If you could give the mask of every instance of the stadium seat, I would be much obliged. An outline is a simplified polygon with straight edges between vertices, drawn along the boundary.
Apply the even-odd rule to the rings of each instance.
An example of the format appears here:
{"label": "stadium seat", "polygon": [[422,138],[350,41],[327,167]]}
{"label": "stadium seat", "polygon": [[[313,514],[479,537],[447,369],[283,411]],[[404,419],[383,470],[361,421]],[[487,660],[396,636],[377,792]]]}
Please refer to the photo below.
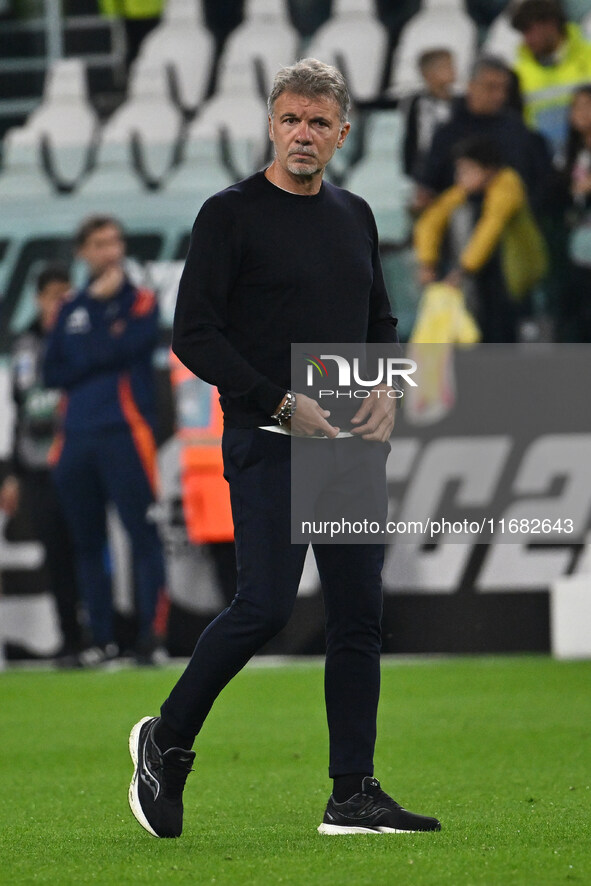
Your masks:
{"label": "stadium seat", "polygon": [[515,60],[518,47],[522,41],[522,37],[520,33],[512,27],[509,16],[504,13],[496,18],[489,28],[487,35],[482,47],[482,51],[488,55],[496,56],[504,60],[507,65],[512,66]]}
{"label": "stadium seat", "polygon": [[211,195],[229,186],[235,179],[230,173],[222,161],[221,152],[221,139],[219,135],[211,137],[206,136],[187,139],[184,146],[182,163],[174,170],[166,184],[166,194],[178,194],[194,196],[196,201],[196,209]]}
{"label": "stadium seat", "polygon": [[230,34],[221,57],[219,71],[222,76],[225,66],[248,60],[257,67],[261,81],[259,85],[262,95],[266,98],[271,88],[274,76],[281,66],[292,64],[297,56],[300,39],[298,33],[289,21],[286,11],[286,0],[246,0],[243,23]]}
{"label": "stadium seat", "polygon": [[104,127],[97,157],[97,166],[119,164],[128,156],[146,187],[159,187],[167,173],[176,163],[183,123],[182,113],[172,104],[169,95],[165,67],[146,60],[137,60],[133,65],[130,77],[128,98],[116,111]]}
{"label": "stadium seat", "polygon": [[95,168],[87,178],[76,191],[76,196],[85,197],[111,195],[115,201],[121,195],[145,192],[146,185],[134,169],[131,140],[121,140],[117,133],[111,137],[107,136],[102,139],[98,150]]}
{"label": "stadium seat", "polygon": [[81,59],[61,59],[53,63],[46,76],[42,101],[38,108],[30,115],[23,128],[38,142],[44,153],[47,170],[57,189],[67,191],[75,188],[89,168],[99,129],[98,117],[88,101],[86,70]]}
{"label": "stadium seat", "polygon": [[367,102],[377,98],[382,89],[388,44],[388,34],[386,29],[376,16],[374,0],[333,0],[332,16],[314,35],[306,51],[306,55],[337,66],[341,69],[347,78],[352,97],[356,101]]}
{"label": "stadium seat", "polygon": [[393,61],[389,93],[398,96],[422,89],[423,82],[416,62],[421,53],[432,48],[448,48],[453,52],[457,69],[458,85],[461,89],[465,84],[477,49],[477,27],[465,11],[463,0],[424,0],[421,11],[410,20],[402,30]]}
{"label": "stadium seat", "polygon": [[164,10],[162,21],[144,40],[140,49],[139,58],[155,66],[160,64],[167,70],[169,78],[172,97],[186,115],[194,114],[207,96],[210,84],[215,55],[215,41],[213,36],[204,24],[201,0],[169,0]]}
{"label": "stadium seat", "polygon": [[411,223],[406,207],[409,200],[412,187],[411,181],[403,175],[400,161],[403,120],[399,111],[382,111],[372,113],[365,126],[365,153],[363,159],[356,164],[345,183],[347,189],[363,197],[370,204],[375,216],[380,240],[387,243],[402,243],[407,239],[410,232]]}
{"label": "stadium seat", "polygon": [[43,171],[41,163],[41,144],[38,135],[25,127],[9,130],[4,139],[3,146],[3,170],[0,176],[0,198],[4,199],[37,198],[45,198],[51,196],[54,190],[48,177]]}
{"label": "stadium seat", "polygon": [[569,21],[574,21],[578,22],[583,21],[587,14],[591,12],[591,0],[562,0],[562,6]]}
{"label": "stadium seat", "polygon": [[581,27],[584,35],[587,40],[591,40],[591,13],[590,13],[584,17],[581,22]]}
{"label": "stadium seat", "polygon": [[327,168],[326,173],[328,180],[336,184],[342,183],[355,163],[360,159],[363,153],[363,142],[366,116],[364,112],[358,113],[353,108],[349,116],[351,124],[351,129],[342,148],[336,151]]}
{"label": "stadium seat", "polygon": [[229,145],[230,164],[235,170],[236,178],[248,175],[263,162],[269,151],[268,129],[266,104],[261,97],[256,85],[253,67],[248,58],[225,65],[216,94],[206,102],[200,114],[189,127],[186,136],[187,140],[200,139],[204,137],[215,140],[223,132],[228,139]]}

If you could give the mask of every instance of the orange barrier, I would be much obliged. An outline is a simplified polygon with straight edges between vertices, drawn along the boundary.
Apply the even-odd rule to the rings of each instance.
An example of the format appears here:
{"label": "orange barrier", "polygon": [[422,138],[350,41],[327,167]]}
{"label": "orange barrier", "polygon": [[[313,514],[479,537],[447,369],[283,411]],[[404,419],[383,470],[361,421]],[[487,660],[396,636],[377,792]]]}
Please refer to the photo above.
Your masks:
{"label": "orange barrier", "polygon": [[217,389],[197,378],[171,353],[171,381],[177,405],[178,427],[177,434],[182,443],[180,458],[182,502],[189,541],[197,544],[232,541],[234,536],[228,484],[223,477],[221,442],[223,427],[223,415],[219,402]]}

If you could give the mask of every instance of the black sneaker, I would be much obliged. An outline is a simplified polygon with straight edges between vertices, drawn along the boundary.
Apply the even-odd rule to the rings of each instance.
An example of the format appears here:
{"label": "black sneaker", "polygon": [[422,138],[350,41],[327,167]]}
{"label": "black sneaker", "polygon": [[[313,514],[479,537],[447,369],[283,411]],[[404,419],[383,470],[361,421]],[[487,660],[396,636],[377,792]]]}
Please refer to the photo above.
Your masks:
{"label": "black sneaker", "polygon": [[170,748],[163,754],[154,742],[153,731],[159,717],[145,717],[134,726],[130,734],[129,747],[135,770],[129,790],[129,803],[133,814],[140,824],[152,835],[158,837],[178,837],[182,834],[183,812],[182,795],[186,779],[191,770],[196,753],[180,748]]}
{"label": "black sneaker", "polygon": [[322,823],[317,829],[320,834],[395,833],[437,831],[441,830],[441,824],[437,819],[412,813],[403,808],[381,789],[379,780],[367,775],[362,782],[362,791],[343,803],[336,803],[331,794]]}

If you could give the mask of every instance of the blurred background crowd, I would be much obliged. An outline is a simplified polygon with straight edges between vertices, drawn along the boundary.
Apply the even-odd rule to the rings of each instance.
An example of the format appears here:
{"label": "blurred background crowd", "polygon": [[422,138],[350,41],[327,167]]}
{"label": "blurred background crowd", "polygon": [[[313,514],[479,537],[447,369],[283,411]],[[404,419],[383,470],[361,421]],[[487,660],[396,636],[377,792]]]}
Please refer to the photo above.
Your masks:
{"label": "blurred background crowd", "polygon": [[[0,0],[0,325],[0,350],[10,374],[13,405],[5,424],[5,478],[0,491],[0,517],[11,520],[28,498],[39,521],[35,534],[54,555],[46,564],[59,577],[54,582],[66,656],[93,642],[80,634],[71,558],[48,485],[48,453],[55,426],[57,401],[40,394],[39,357],[64,291],[81,281],[73,238],[81,220],[94,211],[114,216],[140,284],[144,268],[160,302],[161,341],[155,357],[170,378],[167,349],[175,290],[193,218],[207,196],[264,166],[270,159],[265,100],[277,68],[310,55],[338,66],[347,76],[353,100],[351,135],[329,166],[326,179],[366,197],[376,216],[386,281],[402,339],[440,341],[454,341],[453,312],[433,327],[425,323],[423,294],[441,283],[461,293],[482,342],[591,342],[591,0],[183,0]],[[166,440],[171,427],[186,431],[200,401],[213,399],[172,366],[177,413],[160,427],[159,442]],[[216,562],[225,600],[232,596],[231,533],[226,527],[219,537],[194,539],[224,545]],[[31,421],[35,446],[18,448]],[[212,418],[209,443],[220,435]],[[192,384],[190,403],[179,400]]]}
{"label": "blurred background crowd", "polygon": [[[591,1],[568,0],[270,0],[3,0],[0,24],[0,132],[3,136],[0,198],[112,195],[114,212],[124,192],[161,194],[164,199],[191,195],[195,212],[206,195],[262,166],[269,158],[264,99],[276,68],[306,54],[340,65],[348,77],[354,102],[354,127],[348,143],[331,164],[328,178],[365,196],[376,213],[394,309],[400,315],[403,338],[410,336],[421,286],[438,278],[461,284],[480,323],[483,341],[545,340],[589,341],[591,314],[586,293],[591,265],[591,241],[588,206],[591,181]],[[521,279],[518,265],[533,262],[532,272]]]}

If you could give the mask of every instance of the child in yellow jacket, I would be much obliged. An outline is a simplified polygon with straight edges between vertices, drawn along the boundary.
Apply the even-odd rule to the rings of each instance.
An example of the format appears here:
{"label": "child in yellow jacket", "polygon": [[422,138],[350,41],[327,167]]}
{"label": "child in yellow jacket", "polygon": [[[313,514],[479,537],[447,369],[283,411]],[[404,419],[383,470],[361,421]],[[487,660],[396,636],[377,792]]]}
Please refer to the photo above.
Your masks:
{"label": "child in yellow jacket", "polygon": [[[492,342],[515,341],[518,315],[518,304],[545,274],[547,263],[545,244],[529,208],[523,182],[515,170],[502,165],[497,148],[493,143],[479,136],[460,143],[455,150],[456,184],[442,193],[424,212],[415,225],[414,243],[419,265],[419,280],[423,285],[441,277],[444,240],[453,241],[445,279],[454,285],[465,285],[485,341]],[[463,224],[457,223],[463,215]]]}

